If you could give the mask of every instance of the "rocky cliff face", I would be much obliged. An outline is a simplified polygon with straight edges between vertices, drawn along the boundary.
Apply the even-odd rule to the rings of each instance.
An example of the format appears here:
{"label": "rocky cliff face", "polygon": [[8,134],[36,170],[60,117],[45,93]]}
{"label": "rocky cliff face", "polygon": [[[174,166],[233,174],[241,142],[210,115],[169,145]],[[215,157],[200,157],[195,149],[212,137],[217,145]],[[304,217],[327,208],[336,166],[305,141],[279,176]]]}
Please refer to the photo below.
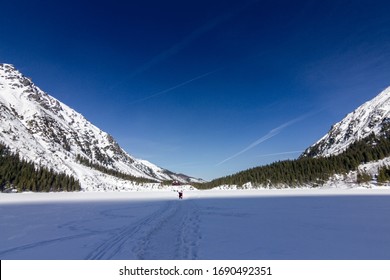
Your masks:
{"label": "rocky cliff face", "polygon": [[74,110],[41,90],[29,79],[9,64],[0,64],[0,140],[14,151],[18,153],[24,158],[37,164],[51,168],[56,171],[72,174],[79,179],[83,187],[93,187],[105,185],[109,182],[106,175],[81,165],[75,158],[80,156],[95,164],[106,168],[137,177],[152,179],[159,181],[166,180],[178,180],[184,182],[189,182],[191,177],[182,176],[166,170],[144,160],[139,160],[131,156],[119,146],[113,137],[95,126]]}
{"label": "rocky cliff face", "polygon": [[317,142],[305,151],[302,156],[313,156],[311,157],[336,155],[342,152],[356,141],[364,138],[373,133],[379,135],[383,129],[387,129],[389,127],[390,119],[390,86],[373,99],[365,103],[352,112],[347,115],[344,119],[332,126],[329,132]]}

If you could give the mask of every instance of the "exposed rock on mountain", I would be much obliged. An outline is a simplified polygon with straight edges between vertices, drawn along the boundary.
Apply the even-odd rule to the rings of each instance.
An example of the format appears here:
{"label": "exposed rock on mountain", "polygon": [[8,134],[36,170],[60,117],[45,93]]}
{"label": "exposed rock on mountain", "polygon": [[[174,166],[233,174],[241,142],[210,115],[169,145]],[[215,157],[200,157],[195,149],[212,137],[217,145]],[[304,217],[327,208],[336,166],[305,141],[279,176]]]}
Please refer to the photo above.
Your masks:
{"label": "exposed rock on mountain", "polygon": [[389,127],[390,121],[390,86],[373,99],[365,103],[349,114],[341,121],[332,126],[329,132],[317,142],[306,150],[303,154],[303,156],[313,157],[335,155],[339,154],[347,149],[351,144],[368,136],[372,133],[379,135]]}
{"label": "exposed rock on mountain", "polygon": [[121,148],[112,136],[101,130],[87,120],[83,116],[53,97],[44,92],[29,79],[9,64],[0,64],[0,141],[9,147],[25,159],[58,172],[64,172],[79,179],[83,189],[111,189],[126,188],[129,181],[120,180],[80,163],[79,158],[87,159],[94,166],[99,166],[106,170],[141,178],[149,179],[158,182],[166,180],[175,180],[184,183],[198,180],[187,176],[179,175],[159,167],[147,161],[134,158]]}

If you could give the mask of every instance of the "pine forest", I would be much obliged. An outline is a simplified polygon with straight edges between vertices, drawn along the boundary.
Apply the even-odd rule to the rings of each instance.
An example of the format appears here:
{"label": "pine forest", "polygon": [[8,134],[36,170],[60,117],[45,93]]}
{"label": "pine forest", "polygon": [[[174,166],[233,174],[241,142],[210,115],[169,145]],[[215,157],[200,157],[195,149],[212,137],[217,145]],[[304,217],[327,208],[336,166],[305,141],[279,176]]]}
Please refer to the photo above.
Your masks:
{"label": "pine forest", "polygon": [[80,184],[78,180],[73,177],[63,173],[58,173],[43,167],[38,167],[33,163],[27,161],[20,158],[19,155],[11,152],[8,147],[0,143],[0,191],[8,191],[15,190],[19,192],[27,191],[38,192],[76,191],[80,191]]}

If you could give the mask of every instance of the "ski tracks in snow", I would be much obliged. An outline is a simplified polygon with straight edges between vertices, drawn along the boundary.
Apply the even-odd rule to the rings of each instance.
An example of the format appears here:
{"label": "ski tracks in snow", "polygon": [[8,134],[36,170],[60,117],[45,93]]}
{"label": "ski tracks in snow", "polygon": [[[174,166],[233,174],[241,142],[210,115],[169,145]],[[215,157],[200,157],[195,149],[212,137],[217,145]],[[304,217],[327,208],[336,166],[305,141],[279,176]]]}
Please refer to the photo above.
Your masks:
{"label": "ski tracks in snow", "polygon": [[92,252],[87,255],[86,259],[101,259],[105,260],[110,259],[198,259],[198,246],[201,238],[199,209],[193,200],[176,200],[165,202],[158,210],[136,222],[125,226],[118,231],[112,234],[110,238],[96,247]]}

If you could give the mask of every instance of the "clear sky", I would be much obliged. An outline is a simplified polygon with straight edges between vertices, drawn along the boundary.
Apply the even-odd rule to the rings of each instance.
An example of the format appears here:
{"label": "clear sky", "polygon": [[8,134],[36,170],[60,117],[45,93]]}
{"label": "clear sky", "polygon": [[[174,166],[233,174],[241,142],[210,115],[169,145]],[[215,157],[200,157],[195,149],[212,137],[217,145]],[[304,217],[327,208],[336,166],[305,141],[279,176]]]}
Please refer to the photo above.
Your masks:
{"label": "clear sky", "polygon": [[136,157],[148,160],[167,169],[206,179],[211,179],[275,161],[298,157],[301,152],[325,134],[334,123],[390,85],[390,5],[388,1],[282,1],[226,0],[150,1],[84,1],[10,1],[0,0],[0,62],[10,63],[32,79],[42,89],[84,115],[91,122],[112,135],[127,152]]}

